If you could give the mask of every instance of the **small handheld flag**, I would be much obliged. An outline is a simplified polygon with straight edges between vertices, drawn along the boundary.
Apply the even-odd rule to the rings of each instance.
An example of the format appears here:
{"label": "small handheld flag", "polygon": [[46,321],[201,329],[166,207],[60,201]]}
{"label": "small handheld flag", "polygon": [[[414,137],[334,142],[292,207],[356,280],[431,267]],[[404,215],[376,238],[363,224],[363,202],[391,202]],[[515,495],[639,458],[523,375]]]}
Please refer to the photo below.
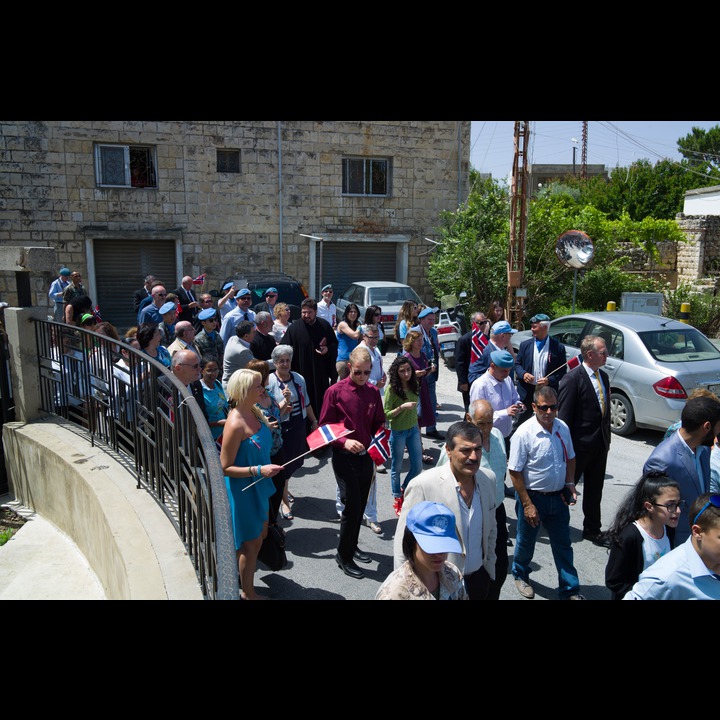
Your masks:
{"label": "small handheld flag", "polygon": [[470,363],[474,362],[480,358],[490,339],[484,334],[479,326],[475,323],[472,324],[471,347],[471,356]]}
{"label": "small handheld flag", "polygon": [[347,430],[342,423],[336,423],[323,425],[318,428],[307,436],[308,447],[313,451],[326,445],[335,440],[350,434],[353,430]]}
{"label": "small handheld flag", "polygon": [[203,285],[205,281],[206,273],[203,273],[197,277],[192,280],[193,285]]}
{"label": "small handheld flag", "polygon": [[382,426],[372,439],[370,444],[367,449],[368,453],[372,458],[377,466],[382,465],[390,459],[390,449],[389,442],[391,430]]}
{"label": "small handheld flag", "polygon": [[581,365],[581,357],[582,356],[578,355],[568,360],[567,365],[568,370],[571,370]]}

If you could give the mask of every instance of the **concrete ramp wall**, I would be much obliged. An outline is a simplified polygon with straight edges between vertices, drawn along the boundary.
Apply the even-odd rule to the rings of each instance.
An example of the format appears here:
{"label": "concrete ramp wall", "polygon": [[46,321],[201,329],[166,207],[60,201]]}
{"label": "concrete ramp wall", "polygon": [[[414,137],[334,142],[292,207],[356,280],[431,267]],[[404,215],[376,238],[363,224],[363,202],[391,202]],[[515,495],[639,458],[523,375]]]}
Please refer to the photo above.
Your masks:
{"label": "concrete ramp wall", "polygon": [[52,415],[29,423],[17,422],[4,424],[3,441],[10,488],[16,499],[51,522],[76,543],[104,587],[108,599],[127,600],[204,599],[191,561],[177,533],[163,511],[145,490],[137,488],[134,476],[123,463],[123,458],[105,448],[91,445],[73,424]]}

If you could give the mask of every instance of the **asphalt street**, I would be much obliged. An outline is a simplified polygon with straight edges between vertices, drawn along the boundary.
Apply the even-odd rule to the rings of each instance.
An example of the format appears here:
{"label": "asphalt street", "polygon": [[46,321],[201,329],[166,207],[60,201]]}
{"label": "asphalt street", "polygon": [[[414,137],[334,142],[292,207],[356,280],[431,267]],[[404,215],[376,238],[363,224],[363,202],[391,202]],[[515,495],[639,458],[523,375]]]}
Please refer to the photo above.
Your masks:
{"label": "asphalt street", "polygon": [[[392,508],[389,472],[377,475],[378,511],[382,534],[377,536],[368,526],[361,529],[359,547],[373,558],[371,563],[360,566],[365,574],[364,579],[354,579],[344,574],[334,560],[338,539],[339,524],[335,505],[336,485],[329,454],[322,458],[307,456],[304,466],[290,480],[290,491],[295,497],[292,520],[280,520],[287,533],[288,566],[280,572],[270,572],[259,564],[255,585],[259,593],[278,600],[371,600],[386,577],[392,570],[392,548],[397,519]],[[662,438],[662,432],[639,431],[628,439],[613,435],[603,496],[603,528],[607,527],[619,503],[641,474],[643,462]],[[570,511],[574,558],[580,581],[582,594],[589,600],[609,600],[610,594],[604,584],[604,573],[608,551],[582,539],[582,512],[579,501]],[[546,533],[541,529],[535,551],[531,581],[535,589],[535,600],[557,600],[557,575]],[[437,385],[439,403],[438,428],[443,432],[463,415],[462,399],[456,388],[456,375],[443,364]],[[529,602],[517,592],[512,578],[509,574],[502,588],[501,599]],[[511,540],[515,537],[516,514],[514,500],[506,498],[505,503]],[[441,443],[423,437],[423,447],[436,459],[439,454]],[[392,343],[384,360],[386,370],[396,355],[396,348]],[[513,547],[508,547],[511,564]],[[582,483],[577,489],[582,493]]]}

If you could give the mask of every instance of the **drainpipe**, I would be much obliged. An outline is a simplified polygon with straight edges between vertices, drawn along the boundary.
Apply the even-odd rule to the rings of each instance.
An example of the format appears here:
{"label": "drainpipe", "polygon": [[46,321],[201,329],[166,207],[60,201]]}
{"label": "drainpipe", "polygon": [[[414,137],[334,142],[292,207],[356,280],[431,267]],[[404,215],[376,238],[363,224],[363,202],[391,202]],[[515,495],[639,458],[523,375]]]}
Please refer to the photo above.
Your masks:
{"label": "drainpipe", "polygon": [[282,159],[281,132],[282,122],[277,120],[278,165],[278,178],[279,212],[279,254],[280,258],[279,271],[284,273],[283,230],[283,206],[282,183]]}

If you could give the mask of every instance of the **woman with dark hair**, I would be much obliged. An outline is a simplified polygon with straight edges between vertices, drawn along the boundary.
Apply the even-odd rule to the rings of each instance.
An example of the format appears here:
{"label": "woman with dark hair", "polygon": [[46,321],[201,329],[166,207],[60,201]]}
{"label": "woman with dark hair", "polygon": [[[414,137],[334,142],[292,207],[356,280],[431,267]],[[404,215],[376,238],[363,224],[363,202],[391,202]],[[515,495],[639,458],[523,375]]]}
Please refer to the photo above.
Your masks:
{"label": "woman with dark hair", "polygon": [[167,349],[161,344],[162,334],[160,329],[157,323],[142,323],[138,328],[136,338],[140,344],[140,348],[143,352],[164,365],[169,369],[171,366],[171,357]]}
{"label": "woman with dark hair", "polygon": [[379,333],[379,338],[376,346],[383,357],[386,353],[386,341],[381,321],[382,313],[382,308],[377,305],[369,305],[366,310],[363,324],[362,324],[360,329],[362,334],[364,335],[366,326],[371,325],[376,325]]}
{"label": "woman with dark hair", "polygon": [[[391,487],[393,498],[393,505],[396,515],[400,514],[404,490],[410,480],[422,472],[422,447],[417,414],[417,407],[419,396],[419,385],[414,366],[408,357],[402,355],[395,358],[388,372],[388,381],[383,398],[385,414],[391,429],[390,443],[391,453]],[[410,462],[410,468],[402,485],[400,481],[404,452],[407,446]]]}
{"label": "woman with dark hair", "polygon": [[72,299],[66,306],[64,318],[66,324],[80,326],[80,319],[87,314],[92,314],[93,306],[91,298],[85,294]]}
{"label": "woman with dark hair", "polygon": [[216,441],[221,437],[229,410],[228,401],[221,383],[218,379],[220,371],[218,360],[215,355],[205,355],[200,359],[201,375],[200,380],[206,407],[210,429],[213,437]]}
{"label": "woman with dark hair", "polygon": [[671,550],[671,539],[666,528],[677,528],[681,512],[685,507],[684,501],[680,499],[680,488],[679,483],[661,471],[653,470],[644,474],[619,506],[614,520],[607,533],[610,543],[610,553],[605,572],[606,585],[612,592],[612,600],[620,600],[633,587],[641,572]]}
{"label": "woman with dark hair", "polygon": [[457,566],[447,559],[449,553],[461,553],[462,549],[456,530],[456,518],[452,511],[441,503],[422,501],[410,508],[402,540],[402,549],[405,562],[387,577],[376,593],[375,600],[469,600],[461,572]]}
{"label": "woman with dark hair", "polygon": [[490,323],[490,327],[500,320],[506,319],[504,307],[500,300],[493,300],[485,314],[487,319]]}
{"label": "woman with dark hair", "polygon": [[338,323],[336,333],[338,341],[338,346],[336,364],[336,368],[339,380],[345,379],[349,373],[348,365],[350,354],[358,344],[362,335],[361,328],[359,307],[354,303],[349,303],[344,310],[343,320]]}
{"label": "woman with dark hair", "polygon": [[[419,404],[417,412],[419,427],[425,427],[432,426],[436,421],[428,386],[424,379],[429,371],[429,365],[423,350],[424,339],[421,333],[414,330],[410,330],[403,341],[403,355],[409,359],[415,368],[415,375],[420,381]],[[422,459],[423,463],[429,464],[433,462],[432,456],[423,454]]]}

